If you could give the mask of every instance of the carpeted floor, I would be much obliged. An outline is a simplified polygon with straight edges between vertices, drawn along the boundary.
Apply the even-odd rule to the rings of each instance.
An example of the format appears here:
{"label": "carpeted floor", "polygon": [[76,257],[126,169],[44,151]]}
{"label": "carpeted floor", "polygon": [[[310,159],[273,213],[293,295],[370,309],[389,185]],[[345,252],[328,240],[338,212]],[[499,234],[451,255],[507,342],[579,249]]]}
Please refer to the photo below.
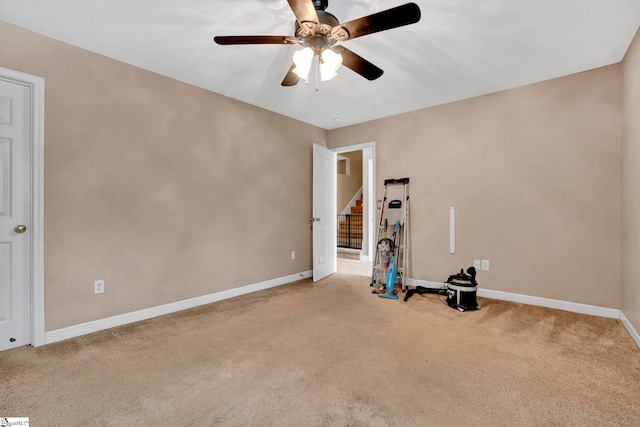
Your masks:
{"label": "carpeted floor", "polygon": [[31,426],[154,426],[158,425],[231,426],[640,426],[640,351],[619,321],[494,300],[480,298],[481,311],[461,313],[440,303],[435,296],[415,296],[407,302],[386,300],[370,294],[369,278],[338,273],[316,284],[304,281],[38,348],[24,347],[0,353],[0,417],[30,417]]}

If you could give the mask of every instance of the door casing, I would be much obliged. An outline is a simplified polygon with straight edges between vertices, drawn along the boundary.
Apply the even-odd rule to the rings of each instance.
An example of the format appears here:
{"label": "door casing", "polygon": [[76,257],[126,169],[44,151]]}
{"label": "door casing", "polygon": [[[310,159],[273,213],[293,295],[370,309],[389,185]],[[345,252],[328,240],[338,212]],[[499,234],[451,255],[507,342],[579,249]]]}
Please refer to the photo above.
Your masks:
{"label": "door casing", "polygon": [[375,191],[376,169],[376,151],[375,142],[364,143],[331,149],[338,154],[362,150],[364,155],[365,150],[370,151],[371,166],[363,167],[363,189],[364,203],[367,215],[367,219],[364,223],[364,232],[366,236],[362,246],[366,245],[366,252],[361,258],[362,261],[373,261],[375,250],[375,233],[376,227],[375,223],[376,217],[376,198]]}

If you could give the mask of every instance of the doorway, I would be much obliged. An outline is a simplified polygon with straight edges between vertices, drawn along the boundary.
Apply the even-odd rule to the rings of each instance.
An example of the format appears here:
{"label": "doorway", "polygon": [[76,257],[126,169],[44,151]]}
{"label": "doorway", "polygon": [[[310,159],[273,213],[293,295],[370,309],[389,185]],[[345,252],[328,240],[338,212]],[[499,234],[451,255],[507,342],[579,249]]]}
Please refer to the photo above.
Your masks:
{"label": "doorway", "polygon": [[[343,176],[344,180],[352,183],[336,204],[337,211],[336,216],[343,219],[343,225],[338,221],[338,239],[342,239],[341,249],[336,246],[338,271],[350,274],[370,276],[374,256],[375,224],[375,142],[336,148],[332,150],[338,155],[338,174],[350,174],[352,179]],[[361,205],[361,215],[350,215],[351,211],[358,213],[357,205]],[[353,238],[353,231],[357,229],[361,227],[361,234]],[[359,188],[354,188],[354,182],[362,184]],[[353,177],[353,171],[357,171],[359,177]],[[360,164],[353,164],[353,159],[357,159]],[[344,239],[349,235],[349,243]],[[361,218],[361,225],[358,224],[359,218]],[[338,175],[338,181],[342,178]]]}

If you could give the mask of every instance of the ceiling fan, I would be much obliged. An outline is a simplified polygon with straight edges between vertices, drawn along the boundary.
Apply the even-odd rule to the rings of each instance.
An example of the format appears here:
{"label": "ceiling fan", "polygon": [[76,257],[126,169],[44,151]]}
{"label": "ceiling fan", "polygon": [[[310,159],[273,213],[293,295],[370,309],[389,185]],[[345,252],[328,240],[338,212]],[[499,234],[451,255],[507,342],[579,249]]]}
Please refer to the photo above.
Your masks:
{"label": "ceiling fan", "polygon": [[294,62],[282,81],[281,86],[295,86],[301,78],[307,80],[314,57],[319,57],[315,63],[322,79],[327,80],[335,77],[337,68],[343,65],[369,80],[375,80],[383,74],[383,70],[343,46],[337,46],[336,42],[342,42],[373,33],[415,23],[420,20],[421,14],[419,7],[414,3],[409,3],[341,24],[335,16],[325,11],[328,5],[328,0],[287,0],[296,18],[295,36],[217,36],[213,38],[217,44],[224,45],[268,44],[298,44],[304,47],[303,50],[295,52],[293,56]]}

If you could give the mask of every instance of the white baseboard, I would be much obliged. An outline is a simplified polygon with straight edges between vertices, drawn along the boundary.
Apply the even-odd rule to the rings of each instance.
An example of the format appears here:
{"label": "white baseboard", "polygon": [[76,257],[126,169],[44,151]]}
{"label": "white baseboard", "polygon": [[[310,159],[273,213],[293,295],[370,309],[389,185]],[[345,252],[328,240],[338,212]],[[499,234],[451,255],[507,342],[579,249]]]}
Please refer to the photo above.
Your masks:
{"label": "white baseboard", "polygon": [[406,285],[409,286],[420,286],[433,289],[438,289],[443,287],[444,286],[443,282],[437,282],[421,280],[419,279],[407,278],[406,281]]}
{"label": "white baseboard", "polygon": [[[565,301],[518,294],[499,291],[495,291],[482,288],[478,288],[477,296],[526,304],[558,309],[573,312],[609,318],[620,318],[620,310],[603,307]],[[429,288],[442,288],[443,282],[434,282],[408,278],[407,282],[409,286],[421,286]]]}
{"label": "white baseboard", "polygon": [[565,301],[525,295],[485,289],[479,288],[477,294],[478,296],[502,300],[557,309],[584,314],[592,315],[602,317],[619,319],[621,310],[609,308]]}
{"label": "white baseboard", "polygon": [[[107,318],[46,332],[44,345],[67,339],[147,319],[204,305],[250,293],[286,284],[312,276],[312,270],[304,272],[202,296]],[[596,316],[619,319],[625,327],[640,349],[640,336],[621,310],[551,299],[498,291],[489,290],[480,288],[477,293],[478,296],[552,308]],[[437,289],[442,287],[444,283],[407,278],[406,282],[407,286],[420,286]]]}
{"label": "white baseboard", "polygon": [[67,339],[139,321],[204,305],[250,293],[286,284],[312,276],[312,270],[261,282],[202,296],[124,314],[80,324],[51,331],[45,332],[45,345]]}
{"label": "white baseboard", "polygon": [[620,311],[620,320],[627,330],[638,347],[640,348],[640,336],[633,326],[622,311]]}

